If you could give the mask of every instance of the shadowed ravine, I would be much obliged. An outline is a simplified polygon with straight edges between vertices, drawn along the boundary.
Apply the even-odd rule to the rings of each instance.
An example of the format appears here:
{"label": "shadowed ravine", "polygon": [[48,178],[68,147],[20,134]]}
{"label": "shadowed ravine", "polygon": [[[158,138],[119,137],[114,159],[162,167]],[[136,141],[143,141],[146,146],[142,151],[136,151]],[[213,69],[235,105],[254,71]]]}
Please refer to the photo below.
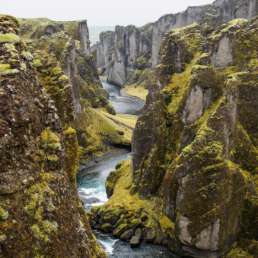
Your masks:
{"label": "shadowed ravine", "polygon": [[[115,169],[115,166],[121,161],[126,159],[131,155],[126,149],[116,149],[115,150],[101,157],[97,160],[90,162],[85,166],[81,167],[77,179],[78,189],[79,195],[85,206],[85,210],[89,210],[93,206],[101,205],[107,201],[107,197],[105,189],[105,181],[110,172]],[[148,244],[142,246],[136,249],[131,249],[130,245],[119,240],[115,239],[108,235],[97,232],[95,232],[98,240],[104,247],[109,256],[113,258],[160,258],[177,257],[170,252],[165,248]],[[102,81],[103,88],[109,93],[109,99],[117,113],[130,114],[137,114],[144,105],[144,102],[138,98],[134,97],[121,95],[119,87],[106,82]]]}

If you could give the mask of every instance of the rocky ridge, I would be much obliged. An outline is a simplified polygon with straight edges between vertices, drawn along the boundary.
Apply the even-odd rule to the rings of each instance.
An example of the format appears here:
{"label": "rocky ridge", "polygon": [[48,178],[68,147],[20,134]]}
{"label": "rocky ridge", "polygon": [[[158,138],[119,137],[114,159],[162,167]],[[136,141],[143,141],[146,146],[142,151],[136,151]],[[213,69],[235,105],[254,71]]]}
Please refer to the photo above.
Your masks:
{"label": "rocky ridge", "polygon": [[[72,86],[72,91],[73,101],[77,115],[80,114],[85,106],[98,107],[103,107],[108,106],[107,96],[100,83],[93,59],[89,53],[90,49],[89,32],[86,20],[75,22],[59,22],[46,19],[21,19],[21,37],[27,41],[31,49],[31,52],[37,56],[35,62],[39,72],[43,71],[46,73],[54,72],[57,77],[61,70],[64,74],[68,76],[69,82]],[[50,53],[50,60],[46,59]],[[49,68],[52,64],[52,70]],[[42,66],[44,63],[45,67]]]}
{"label": "rocky ridge", "polygon": [[131,25],[125,27],[121,26],[117,26],[114,31],[110,31],[101,33],[99,42],[92,47],[92,52],[96,53],[97,66],[101,72],[105,72],[109,81],[120,86],[126,83],[132,83],[137,81],[143,70],[151,67],[155,67],[160,61],[159,53],[162,40],[165,34],[172,29],[183,27],[196,22],[205,26],[217,26],[236,18],[244,18],[249,19],[255,16],[258,10],[257,0],[217,0],[210,5],[190,7],[185,11],[180,13],[165,15],[155,22],[139,28]]}
{"label": "rocky ridge", "polygon": [[[108,150],[112,145],[130,145],[131,138],[126,127],[118,125],[112,121],[109,117],[116,119],[114,110],[109,103],[107,94],[102,87],[92,55],[90,53],[89,31],[87,25],[87,21],[60,22],[47,19],[20,19],[21,27],[21,36],[27,43],[31,52],[34,56],[34,66],[36,67],[40,81],[60,109],[72,108],[74,118],[73,127],[76,127],[81,153],[82,160],[88,160]],[[68,105],[63,105],[62,101],[66,97],[66,91],[71,91],[72,103],[72,107]],[[69,85],[72,87],[65,87]]]}
{"label": "rocky ridge", "polygon": [[[0,182],[0,257],[105,257],[104,253],[97,244],[77,194],[75,179],[79,156],[79,147],[77,139],[76,130],[72,129],[75,111],[72,101],[72,87],[63,73],[57,67],[52,75],[42,68],[42,72],[37,70],[38,62],[19,35],[19,23],[14,17],[0,15],[0,131],[1,177]],[[44,83],[43,73],[48,74],[50,83]]]}
{"label": "rocky ridge", "polygon": [[161,49],[161,62],[154,71],[156,75],[149,86],[149,93],[143,113],[138,120],[133,139],[133,160],[118,166],[116,171],[111,174],[107,181],[107,192],[111,197],[107,204],[92,211],[91,218],[92,226],[105,232],[109,232],[124,240],[130,241],[133,246],[143,241],[166,245],[175,252],[192,257],[219,258],[258,257],[257,222],[257,164],[257,126],[258,122],[257,111],[257,41],[257,17],[249,21],[242,19],[233,20],[218,27],[212,28],[195,24],[179,29],[175,29],[166,34]]}

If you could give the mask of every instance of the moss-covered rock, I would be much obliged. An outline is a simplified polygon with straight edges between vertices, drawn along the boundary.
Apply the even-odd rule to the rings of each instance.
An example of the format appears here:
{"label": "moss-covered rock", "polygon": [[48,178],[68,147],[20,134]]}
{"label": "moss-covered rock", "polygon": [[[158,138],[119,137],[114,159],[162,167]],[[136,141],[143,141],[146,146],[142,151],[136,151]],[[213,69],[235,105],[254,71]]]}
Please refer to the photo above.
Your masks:
{"label": "moss-covered rock", "polygon": [[65,141],[66,155],[65,159],[66,165],[66,171],[68,172],[70,179],[72,183],[76,184],[76,175],[78,170],[78,166],[80,154],[79,146],[77,138],[77,134],[76,130],[71,127],[68,127],[64,132]]}
{"label": "moss-covered rock", "polygon": [[112,182],[112,186],[113,194],[107,204],[102,207],[93,208],[90,214],[90,220],[93,227],[99,230],[112,233],[114,236],[126,241],[130,242],[132,246],[138,246],[142,241],[146,241],[158,244],[166,243],[175,244],[174,233],[175,228],[173,223],[162,211],[161,207],[156,205],[162,200],[156,199],[146,200],[142,199],[136,194],[132,194],[131,162],[130,159],[116,167],[118,168],[113,173],[116,179],[114,181],[109,178],[107,185]]}
{"label": "moss-covered rock", "polygon": [[[239,20],[231,22],[215,29],[194,25],[181,29],[174,30],[165,37],[161,50],[161,63],[156,70],[156,78],[153,78],[149,86],[149,93],[143,113],[138,119],[133,138],[133,160],[132,173],[128,174],[119,168],[116,173],[112,173],[107,183],[108,191],[114,192],[107,204],[96,212],[93,220],[97,227],[103,223],[106,211],[115,215],[115,207],[124,212],[115,225],[114,232],[121,236],[130,230],[132,220],[141,220],[140,227],[144,231],[143,238],[155,243],[167,244],[174,251],[195,257],[226,257],[228,251],[230,257],[257,257],[257,190],[256,183],[258,161],[257,156],[257,69],[256,65],[257,53],[256,35],[257,27],[257,17],[251,21]],[[243,45],[249,45],[248,52],[244,54]],[[132,209],[134,215],[127,221]],[[142,201],[145,205],[140,209]]]}
{"label": "moss-covered rock", "polygon": [[[23,40],[12,40],[18,38],[17,34],[16,36],[0,42],[0,86],[0,164],[1,168],[0,199],[0,257],[96,257],[101,258],[106,256],[98,245],[89,225],[88,221],[78,197],[75,182],[75,171],[78,164],[77,150],[78,146],[76,131],[69,126],[73,121],[70,111],[60,108],[65,105],[72,106],[71,98],[59,99],[60,106],[52,99],[53,95],[48,95],[40,83],[41,81],[38,77],[38,72],[34,69],[33,60]],[[0,32],[6,33],[18,33],[18,22],[12,17],[6,16],[0,16]],[[1,73],[10,69],[16,69],[17,73]],[[55,76],[59,76],[61,70],[55,69]]]}
{"label": "moss-covered rock", "polygon": [[243,257],[248,258],[253,258],[255,257],[251,255],[245,251],[240,248],[236,248],[232,249],[226,257],[227,258],[239,258]]}
{"label": "moss-covered rock", "polygon": [[[110,105],[107,99],[107,94],[101,85],[93,59],[89,52],[89,37],[87,25],[86,21],[62,22],[57,22],[46,19],[21,19],[21,37],[30,40],[30,52],[34,55],[33,64],[37,72],[38,77],[41,83],[54,102],[59,116],[64,125],[69,124],[76,129],[80,147],[82,148],[83,159],[90,159],[92,155],[97,155],[107,149],[106,139],[112,134],[111,142],[118,138],[117,143],[123,137],[113,134],[113,127],[106,137],[98,135],[94,132],[91,127],[93,123],[91,112],[91,108],[103,108],[108,112],[114,114],[114,110]],[[24,57],[28,59],[28,55],[23,53]]]}
{"label": "moss-covered rock", "polygon": [[1,220],[5,220],[8,219],[9,214],[8,211],[7,211],[1,207],[0,208],[0,216]]}
{"label": "moss-covered rock", "polygon": [[0,34],[0,43],[18,43],[20,41],[20,37],[16,34],[12,33],[8,33],[4,34]]}
{"label": "moss-covered rock", "polygon": [[[115,185],[116,185],[117,181],[121,175],[121,170],[117,169],[116,170],[111,172],[108,177],[105,184],[106,192],[109,199],[113,194]],[[119,168],[119,166],[116,167]]]}

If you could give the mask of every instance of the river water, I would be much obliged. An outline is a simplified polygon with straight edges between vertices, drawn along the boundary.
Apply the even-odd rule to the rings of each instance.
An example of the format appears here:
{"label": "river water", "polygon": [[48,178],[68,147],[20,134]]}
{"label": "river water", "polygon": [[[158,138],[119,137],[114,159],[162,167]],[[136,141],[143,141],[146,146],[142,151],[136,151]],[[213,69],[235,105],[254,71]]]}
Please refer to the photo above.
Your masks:
{"label": "river water", "polygon": [[[110,172],[114,170],[116,165],[120,162],[129,158],[130,154],[126,149],[114,149],[113,151],[101,157],[97,160],[88,163],[80,168],[77,178],[77,182],[79,195],[84,204],[85,209],[88,210],[92,207],[103,204],[107,201],[107,197],[105,189],[105,181]],[[95,232],[97,238],[108,254],[110,258],[176,258],[176,256],[163,247],[146,244],[142,245],[138,248],[132,249],[129,244],[113,238],[112,236],[98,232]],[[102,81],[103,88],[109,93],[109,99],[117,113],[130,114],[138,114],[144,105],[143,101],[135,97],[128,96],[120,94],[120,88],[105,81]]]}
{"label": "river water", "polygon": [[136,97],[130,96],[124,95],[126,94],[121,94],[120,88],[107,82],[103,80],[102,83],[103,87],[109,94],[109,99],[117,113],[128,114],[138,114],[141,109],[142,109],[144,105],[144,101]]}

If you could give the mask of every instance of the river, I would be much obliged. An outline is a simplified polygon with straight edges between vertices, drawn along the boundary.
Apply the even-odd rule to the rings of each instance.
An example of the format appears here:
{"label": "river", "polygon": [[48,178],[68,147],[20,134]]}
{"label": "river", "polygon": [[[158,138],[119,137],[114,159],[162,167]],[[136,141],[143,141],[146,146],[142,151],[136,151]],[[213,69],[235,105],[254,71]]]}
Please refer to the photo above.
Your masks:
{"label": "river", "polygon": [[127,94],[121,94],[120,88],[105,81],[102,81],[103,88],[109,93],[109,99],[117,113],[137,115],[144,105],[144,101],[136,97],[130,96],[125,95]]}
{"label": "river", "polygon": [[[91,207],[103,204],[107,201],[107,198],[105,188],[105,181],[110,172],[115,169],[115,167],[120,161],[128,159],[131,154],[126,149],[115,149],[111,152],[104,155],[97,160],[90,162],[82,167],[81,167],[77,177],[77,182],[79,195],[84,204],[85,209],[89,210]],[[177,257],[166,249],[166,248],[149,244],[143,244],[138,248],[132,249],[129,244],[113,238],[112,236],[98,232],[95,232],[97,238],[108,254],[110,258],[175,258]],[[102,81],[103,88],[109,93],[109,99],[117,113],[130,114],[138,114],[144,105],[144,102],[138,98],[124,95],[121,95],[120,88],[105,81]]]}

